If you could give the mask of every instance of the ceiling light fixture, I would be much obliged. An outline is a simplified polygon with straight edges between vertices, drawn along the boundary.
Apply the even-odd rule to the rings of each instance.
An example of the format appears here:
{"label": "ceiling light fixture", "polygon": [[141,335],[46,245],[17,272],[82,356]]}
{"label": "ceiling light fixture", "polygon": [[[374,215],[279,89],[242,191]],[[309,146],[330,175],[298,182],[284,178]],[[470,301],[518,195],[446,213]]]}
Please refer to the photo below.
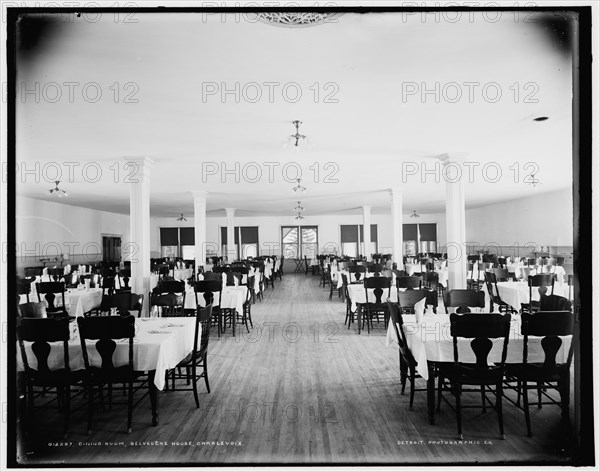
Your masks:
{"label": "ceiling light fixture", "polygon": [[302,203],[299,201],[297,202],[298,204],[293,210],[297,212],[300,212],[304,210],[304,209],[300,204]]}
{"label": "ceiling light fixture", "polygon": [[529,185],[531,185],[534,190],[536,190],[538,185],[540,185],[540,180],[536,178],[535,172],[529,175],[525,178],[525,182]]}
{"label": "ceiling light fixture", "polygon": [[183,213],[181,213],[181,215],[178,219],[177,217],[177,221],[187,221],[187,219],[185,218]]}
{"label": "ceiling light fixture", "polygon": [[61,198],[63,197],[67,197],[70,195],[65,191],[63,190],[58,188],[58,183],[59,185],[60,181],[55,181],[55,188],[49,190],[49,193],[52,194],[54,193],[57,197]]}
{"label": "ceiling light fixture", "polygon": [[296,120],[291,123],[295,126],[296,130],[295,134],[289,136],[288,141],[289,144],[294,146],[295,150],[299,150],[301,146],[301,143],[305,142],[308,143],[308,138],[304,135],[299,133],[299,128],[302,122],[298,120]]}
{"label": "ceiling light fixture", "polygon": [[304,219],[304,218],[300,212],[298,212],[297,216],[295,218],[296,220],[300,220]]}
{"label": "ceiling light fixture", "polygon": [[306,188],[301,185],[301,180],[299,177],[297,180],[297,186],[293,187],[293,190],[296,192],[302,192],[306,190]]}
{"label": "ceiling light fixture", "polygon": [[411,218],[419,218],[420,216],[421,215],[417,214],[416,210],[413,210],[413,214],[410,215]]}

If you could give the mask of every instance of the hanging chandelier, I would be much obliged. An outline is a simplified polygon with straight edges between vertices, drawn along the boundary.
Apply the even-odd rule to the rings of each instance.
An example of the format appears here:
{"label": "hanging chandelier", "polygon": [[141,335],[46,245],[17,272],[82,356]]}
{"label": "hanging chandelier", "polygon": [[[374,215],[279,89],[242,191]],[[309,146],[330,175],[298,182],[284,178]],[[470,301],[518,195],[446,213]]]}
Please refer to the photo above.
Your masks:
{"label": "hanging chandelier", "polygon": [[296,192],[302,192],[306,190],[306,188],[301,185],[301,180],[299,177],[297,180],[297,185],[292,189]]}
{"label": "hanging chandelier", "polygon": [[304,210],[304,209],[300,204],[302,203],[299,201],[297,202],[298,204],[293,210],[297,212],[300,212]]}
{"label": "hanging chandelier", "polygon": [[419,218],[420,216],[421,215],[417,214],[416,210],[413,210],[413,214],[410,215],[411,218]]}
{"label": "hanging chandelier", "polygon": [[183,213],[181,213],[181,215],[178,219],[177,217],[177,221],[183,222],[181,221],[187,221],[187,219],[185,218]]}
{"label": "hanging chandelier", "polygon": [[63,190],[58,187],[60,181],[55,181],[55,187],[54,189],[50,189],[48,193],[53,194],[59,198],[65,197],[69,196],[68,192],[67,192]]}
{"label": "hanging chandelier", "polygon": [[296,220],[300,220],[304,219],[304,218],[301,213],[302,212],[298,212],[296,217],[295,218]]}

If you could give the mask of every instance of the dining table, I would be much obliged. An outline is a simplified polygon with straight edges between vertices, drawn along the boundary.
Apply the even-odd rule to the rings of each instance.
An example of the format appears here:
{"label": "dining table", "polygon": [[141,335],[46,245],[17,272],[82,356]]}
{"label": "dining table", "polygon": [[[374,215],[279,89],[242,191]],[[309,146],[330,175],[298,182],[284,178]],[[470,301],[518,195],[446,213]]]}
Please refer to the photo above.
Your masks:
{"label": "dining table", "polygon": [[[407,344],[417,362],[416,370],[427,382],[427,411],[430,424],[435,424],[435,373],[439,364],[454,363],[453,341],[450,331],[450,315],[445,313],[425,314],[421,316],[402,314],[403,324]],[[519,315],[512,315],[507,350],[506,364],[521,364],[523,359],[523,337],[521,333],[521,319]],[[544,362],[544,351],[541,345],[542,338],[530,336],[528,342],[528,362]],[[459,338],[457,344],[459,357],[462,362],[475,362],[475,356],[471,348],[469,339]],[[556,362],[567,362],[572,336],[561,336],[562,343],[556,355]],[[395,328],[389,323],[386,338],[386,346],[398,349],[399,345]],[[503,338],[494,339],[489,356],[490,362],[499,359],[503,343]]]}
{"label": "dining table", "polygon": [[[90,311],[99,307],[102,300],[102,288],[89,288],[79,287],[77,288],[70,288],[65,290],[65,308],[70,316],[79,317]],[[33,289],[34,284],[32,284],[32,292],[30,295],[30,301],[37,300],[37,293]],[[56,294],[55,302],[55,306],[62,306],[62,297]],[[20,295],[20,303],[27,303],[26,295]],[[41,301],[47,305],[44,295],[40,296]]]}
{"label": "dining table", "polygon": [[[163,390],[166,384],[166,372],[173,368],[193,350],[196,317],[163,317],[159,318],[135,318],[135,335],[133,339],[133,369],[140,372],[148,372],[148,384],[151,403],[152,425],[157,426],[159,421],[159,412],[158,391]],[[71,321],[71,336],[68,343],[69,357],[69,364],[72,371],[81,370],[85,368],[77,325],[76,321]],[[51,349],[47,364],[51,370],[63,368],[63,342],[50,343]],[[127,365],[129,344],[127,339],[117,341],[113,357],[113,362],[116,367]],[[95,341],[86,341],[86,346],[91,366],[101,364],[101,358],[96,349]],[[24,344],[29,365],[33,368],[37,368],[37,360],[31,349],[32,343],[26,342]],[[19,350],[17,365],[18,370],[23,370],[22,358]],[[202,339],[200,331],[197,339]]]}
{"label": "dining table", "polygon": [[[498,294],[502,300],[516,310],[521,310],[523,304],[529,304],[529,286],[527,281],[508,281],[506,282],[497,282]],[[558,295],[569,299],[569,286],[565,283],[554,283],[554,295]],[[540,301],[540,295],[537,287],[533,287],[531,293],[533,301]],[[486,306],[490,306],[490,296],[487,290],[484,290]],[[548,287],[547,295],[551,294],[551,287]]]}
{"label": "dining table", "polygon": [[[352,311],[356,311],[357,317],[357,322],[358,334],[361,334],[362,315],[364,308],[364,306],[367,302],[367,297],[363,283],[357,284],[348,284],[348,296],[350,300]],[[398,291],[393,283],[389,293],[389,300],[393,302],[398,302]],[[374,292],[375,289],[367,289],[368,295],[368,303],[376,303],[376,298]],[[388,293],[385,289],[381,300],[384,302],[388,299]]]}

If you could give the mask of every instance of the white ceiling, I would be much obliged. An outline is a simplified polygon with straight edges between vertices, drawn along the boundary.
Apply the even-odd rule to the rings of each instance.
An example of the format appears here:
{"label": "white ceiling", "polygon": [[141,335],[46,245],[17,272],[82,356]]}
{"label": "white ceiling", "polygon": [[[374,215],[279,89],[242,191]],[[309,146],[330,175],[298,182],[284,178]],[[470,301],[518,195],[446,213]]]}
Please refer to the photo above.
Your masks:
{"label": "white ceiling", "polygon": [[[146,156],[154,161],[151,171],[151,214],[159,218],[193,213],[192,189],[208,191],[208,212],[221,215],[226,207],[236,208],[236,215],[289,215],[299,199],[308,215],[358,212],[361,205],[372,205],[375,213],[389,213],[389,187],[402,188],[405,212],[433,213],[445,211],[445,188],[443,178],[402,175],[403,168],[413,163],[433,169],[438,155],[459,153],[466,161],[480,163],[465,190],[468,208],[530,195],[533,188],[521,182],[528,172],[526,162],[537,163],[541,193],[571,186],[572,177],[571,124],[571,55],[560,50],[540,24],[517,21],[510,11],[494,23],[475,13],[471,18],[465,13],[459,21],[436,21],[432,15],[393,13],[343,14],[334,23],[302,28],[276,27],[242,17],[183,13],[135,14],[136,23],[116,23],[109,13],[95,23],[78,17],[73,22],[61,21],[45,35],[35,53],[19,60],[17,86],[41,87],[39,104],[31,93],[17,98],[17,165],[32,168],[39,162],[39,176],[18,174],[18,193],[39,199],[56,200],[48,192],[55,169],[47,163],[57,162],[63,170],[60,186],[72,194],[60,202],[126,214],[129,210],[129,184],[123,183],[125,156]],[[300,132],[308,136],[312,148],[298,152],[283,147],[296,119],[303,121]],[[285,163],[299,164],[307,191],[299,198],[281,172]],[[407,83],[445,90],[448,95],[402,95]],[[231,90],[239,83],[239,103],[234,95],[203,95],[203,88],[224,83]],[[264,171],[259,182],[244,181],[241,170],[253,161]],[[95,82],[103,95],[95,104],[82,98],[82,85]],[[240,182],[234,174],[202,175],[211,164],[231,170],[240,165]],[[86,183],[81,170],[88,163],[88,178],[95,178],[93,163],[102,166],[100,181]],[[481,169],[487,163],[491,179],[497,167],[503,172],[497,183],[485,182]],[[495,88],[482,95],[483,84],[496,83],[503,96],[493,104]],[[294,104],[294,87],[289,85],[287,98],[281,93],[284,84],[296,83],[303,96]],[[456,89],[446,84],[461,83],[462,99],[452,103]],[[251,83],[261,84],[262,98],[251,104],[257,89]],[[69,100],[67,82],[76,82],[73,100]],[[65,162],[79,163],[70,179]],[[477,83],[471,101],[465,81]],[[49,83],[61,84],[62,98],[53,103],[57,88]],[[136,90],[136,103],[124,103],[126,95]],[[266,163],[278,163],[271,181]],[[266,82],[277,83],[270,101]],[[114,83],[121,85],[117,104],[114,99]],[[515,182],[514,163],[518,162],[520,182]],[[335,103],[326,103],[325,96],[334,91]],[[314,84],[319,83],[320,94],[315,104]],[[324,182],[333,169],[336,182]],[[255,177],[255,168],[246,167],[250,179]],[[548,116],[547,122],[532,121],[537,116]],[[115,162],[122,168],[115,180]],[[290,179],[295,176],[294,167],[288,166]],[[521,93],[515,97],[515,82]]]}

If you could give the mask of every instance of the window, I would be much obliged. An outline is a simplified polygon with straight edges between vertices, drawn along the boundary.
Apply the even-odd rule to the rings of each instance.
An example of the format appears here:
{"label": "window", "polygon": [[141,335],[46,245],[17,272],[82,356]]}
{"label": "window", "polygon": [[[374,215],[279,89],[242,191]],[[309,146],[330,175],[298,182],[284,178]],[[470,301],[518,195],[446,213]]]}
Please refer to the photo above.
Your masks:
{"label": "window", "polygon": [[195,237],[194,227],[190,227],[172,228],[160,228],[161,257],[180,257],[184,259],[194,259]]}
{"label": "window", "polygon": [[[341,225],[341,236],[342,254],[351,257],[357,257],[360,255],[365,255],[363,225]],[[376,224],[371,224],[371,246],[368,255],[373,254],[378,252],[378,233]]]}
{"label": "window", "polygon": [[311,259],[318,254],[318,226],[285,226],[281,228],[282,251],[285,259],[302,258],[306,257]]}
{"label": "window", "polygon": [[437,223],[428,223],[426,224],[403,224],[403,232],[404,254],[408,256],[415,256],[419,253],[433,252],[437,252]]}
{"label": "window", "polygon": [[[259,254],[258,250],[259,244],[258,233],[258,229],[257,225],[252,227],[234,227],[234,243],[236,247],[236,259],[245,259],[249,257],[257,257]],[[227,236],[227,227],[221,227],[221,231],[222,253],[223,255],[227,254],[227,247],[228,243]],[[241,255],[240,252],[240,247],[241,249]]]}

